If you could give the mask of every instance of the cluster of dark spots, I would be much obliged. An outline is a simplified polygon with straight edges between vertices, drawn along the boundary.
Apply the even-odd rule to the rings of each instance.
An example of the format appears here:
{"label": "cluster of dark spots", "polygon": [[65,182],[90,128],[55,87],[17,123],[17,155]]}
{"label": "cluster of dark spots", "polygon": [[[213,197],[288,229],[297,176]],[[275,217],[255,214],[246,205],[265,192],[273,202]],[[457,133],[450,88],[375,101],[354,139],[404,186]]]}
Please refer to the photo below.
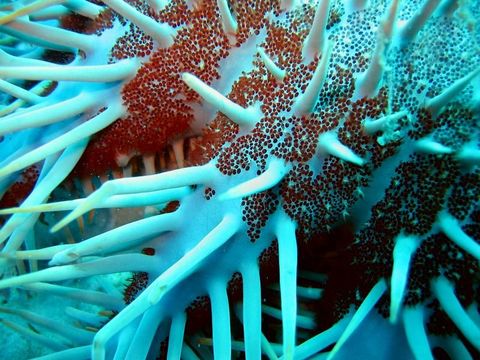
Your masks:
{"label": "cluster of dark spots", "polygon": [[458,220],[464,220],[471,212],[474,206],[478,206],[478,202],[480,201],[480,170],[477,169],[469,173],[463,174],[457,178],[452,188],[447,202],[448,212]]}
{"label": "cluster of dark spots", "polygon": [[[134,272],[131,277],[127,280],[127,284],[125,286],[123,296],[124,301],[127,305],[133,302],[142,291],[148,287],[149,283],[149,274],[146,272]],[[155,255],[155,249],[151,248],[143,248],[141,252],[145,255],[151,256]]]}
{"label": "cluster of dark spots", "polygon": [[215,194],[216,193],[215,189],[208,187],[206,187],[204,191],[204,196],[206,200],[210,200]]}
{"label": "cluster of dark spots", "polygon": [[259,257],[259,261],[262,285],[263,288],[264,285],[278,281],[279,277],[278,262],[278,243],[275,239],[271,245],[262,252]]}
{"label": "cluster of dark spots", "polygon": [[223,145],[234,140],[239,130],[239,126],[223,115],[219,114],[216,118],[203,129],[201,138],[196,142],[195,146],[190,155],[192,165],[199,165],[207,163],[211,159],[216,157],[220,152]]}
{"label": "cluster of dark spots", "polygon": [[7,208],[12,207],[19,206],[24,199],[28,196],[34,187],[39,175],[39,171],[38,166],[34,165],[26,169],[20,174],[16,178],[6,192],[0,195],[0,208]]}
{"label": "cluster of dark spots", "polygon": [[278,123],[284,123],[283,130],[284,131],[290,126],[291,126],[287,134],[286,132],[281,142],[280,140],[272,153],[273,156],[284,159],[288,162],[298,162],[302,163],[308,161],[315,155],[319,136],[322,131],[322,122],[320,119],[308,116],[304,116],[300,118],[294,116],[289,119],[282,118]]}
{"label": "cluster of dark spots", "polygon": [[372,229],[374,234],[392,239],[401,232],[413,235],[424,235],[429,231],[436,220],[437,215],[442,208],[446,199],[447,191],[454,182],[459,173],[457,164],[442,156],[430,155],[412,155],[409,160],[401,163],[397,168],[383,199],[372,208],[372,217],[365,233],[369,233],[368,229]]}
{"label": "cluster of dark spots", "polygon": [[[283,82],[276,81],[257,55],[252,70],[243,73],[234,83],[228,98],[245,108],[260,103],[263,116],[250,133],[239,135],[239,126],[220,113],[204,130],[191,155],[191,164],[203,164],[215,158],[220,172],[230,177],[256,167],[258,176],[266,170],[271,157],[284,159],[292,168],[277,187],[242,199],[242,217],[248,228],[247,234],[252,242],[259,239],[270,217],[280,206],[297,225],[297,237],[300,244],[299,269],[327,275],[324,294],[318,303],[319,327],[323,329],[341,319],[354,305],[358,306],[378,280],[390,278],[393,264],[392,255],[396,241],[401,234],[417,236],[420,245],[413,257],[404,303],[408,306],[425,305],[433,312],[428,321],[429,333],[441,335],[459,333],[433,297],[431,281],[442,274],[454,285],[456,296],[465,308],[479,301],[478,278],[478,262],[441,233],[432,233],[439,214],[447,208],[449,213],[462,222],[462,230],[476,241],[480,241],[479,172],[462,169],[452,156],[413,155],[398,165],[381,200],[372,207],[369,222],[356,233],[349,225],[349,209],[362,198],[362,188],[369,186],[373,171],[396,153],[402,141],[393,141],[381,147],[376,140],[382,133],[367,135],[362,122],[406,109],[413,121],[407,138],[417,140],[427,136],[456,151],[471,139],[474,114],[459,102],[452,103],[435,116],[422,107],[422,98],[436,96],[454,78],[458,78],[463,60],[444,76],[433,66],[418,66],[426,62],[409,50],[397,50],[391,53],[400,60],[388,63],[393,70],[385,75],[385,86],[375,97],[353,100],[356,76],[368,68],[370,51],[375,48],[376,37],[373,31],[383,9],[370,9],[352,14],[342,23],[343,8],[332,8],[328,22],[330,39],[336,42],[325,84],[312,114],[301,116],[284,116],[292,110],[298,96],[304,92],[321,57],[317,57],[308,65],[302,61],[301,50],[314,16],[314,7],[306,4],[285,16],[287,20],[271,23],[266,13],[280,14],[279,1],[230,1],[229,5],[240,27],[234,43],[225,35],[216,2],[201,1],[194,8],[188,8],[185,1],[173,0],[160,14],[154,14],[145,3],[136,0],[129,2],[154,19],[178,28],[175,44],[169,49],[154,49],[152,40],[134,25],[128,24],[129,29],[112,50],[112,61],[125,58],[149,57],[135,79],[124,88],[123,98],[130,114],[96,137],[85,159],[108,162],[107,149],[115,149],[115,155],[156,151],[173,137],[187,133],[194,118],[192,103],[202,103],[200,97],[183,83],[179,74],[189,71],[210,85],[221,76],[220,62],[229,56],[233,47],[239,47],[250,37],[266,30],[265,52],[288,74]],[[317,146],[320,135],[333,130],[339,141],[365,160],[365,166],[355,165],[326,154],[317,155]],[[198,297],[187,310],[189,332],[204,327],[206,336],[211,336],[211,305],[209,297]],[[278,280],[278,249],[276,242],[259,257],[263,285]],[[148,283],[148,273],[134,273],[125,293],[125,302],[129,304]],[[228,284],[229,299],[237,301],[242,295],[242,277],[236,272]],[[387,318],[390,300],[387,293],[377,305],[377,311]],[[207,187],[203,192],[206,201],[215,196],[215,190]],[[425,39],[414,45],[415,49],[431,48]],[[170,203],[164,212],[174,211],[179,203]],[[265,331],[275,337],[279,330],[273,326]],[[316,161],[321,162],[317,168],[311,165]]]}
{"label": "cluster of dark spots", "polygon": [[155,153],[161,151],[174,139],[185,137],[193,120],[193,111],[189,104],[200,101],[200,97],[186,86],[181,77],[182,73],[187,72],[197,76],[207,83],[219,78],[219,61],[228,56],[231,46],[222,28],[219,11],[214,2],[204,2],[200,7],[189,9],[184,1],[174,0],[158,14],[150,13],[146,2],[135,1],[131,2],[139,11],[176,28],[176,33],[173,45],[167,48],[154,49],[150,38],[133,25],[123,20],[129,29],[111,50],[112,61],[125,58],[140,57],[148,57],[138,70],[135,77],[123,87],[122,97],[129,114],[115,122],[111,126],[95,135],[81,160],[81,167],[91,171],[101,172],[116,167],[116,159],[122,156],[131,156],[135,154]]}
{"label": "cluster of dark spots", "polygon": [[171,201],[167,203],[161,211],[161,214],[172,213],[176,211],[179,207],[180,206],[180,202],[178,201]]}
{"label": "cluster of dark spots", "polygon": [[48,49],[44,51],[42,55],[42,59],[51,63],[57,64],[59,65],[63,65],[71,63],[75,58],[75,55],[71,52],[56,51],[50,50],[48,50]]}
{"label": "cluster of dark spots", "polygon": [[125,286],[123,297],[124,302],[128,305],[133,302],[140,293],[145,289],[146,289],[149,283],[149,276],[147,272],[136,272],[127,280],[129,284]]}
{"label": "cluster of dark spots", "polygon": [[429,333],[437,335],[448,335],[457,334],[458,331],[455,325],[445,312],[442,310],[441,306],[437,300],[435,300],[427,306],[431,309],[432,313],[427,324],[427,328]]}
{"label": "cluster of dark spots", "polygon": [[242,208],[242,219],[248,227],[247,234],[252,242],[256,241],[260,236],[262,228],[266,225],[270,215],[274,213],[277,208],[279,203],[278,196],[274,190],[269,190],[243,198],[241,204]]}
{"label": "cluster of dark spots", "polygon": [[412,139],[419,139],[426,136],[431,135],[433,139],[445,146],[451,147],[454,150],[458,150],[465,142],[469,141],[472,135],[471,129],[475,122],[475,116],[472,111],[461,106],[457,103],[452,103],[444,108],[438,116],[434,116],[426,109],[420,108],[416,114],[416,120],[408,134]]}
{"label": "cluster of dark spots", "polygon": [[341,20],[343,13],[343,9],[331,8],[329,15],[329,18],[326,27],[327,31],[329,30],[333,27],[341,22]]}
{"label": "cluster of dark spots", "polygon": [[341,160],[332,156],[324,158],[320,173],[315,174],[308,164],[298,164],[292,168],[280,185],[280,193],[282,200],[282,205],[287,214],[298,223],[303,239],[308,240],[309,236],[317,232],[327,232],[336,224],[350,218],[349,209],[362,195],[361,188],[367,185],[370,171],[368,167],[361,167]]}
{"label": "cluster of dark spots", "polygon": [[[479,266],[475,258],[460,248],[441,232],[431,234],[438,220],[438,216],[445,208],[447,203],[450,211],[460,220],[464,220],[463,231],[475,241],[480,241],[480,226],[478,212],[478,172],[461,174],[457,164],[445,156],[429,155],[412,155],[409,160],[400,164],[397,168],[383,199],[373,207],[371,219],[365,228],[356,234],[354,243],[348,249],[353,252],[352,267],[361,266],[363,274],[371,274],[373,279],[390,279],[393,265],[393,250],[399,235],[416,236],[419,246],[412,258],[404,301],[405,306],[417,306],[421,304],[435,308],[435,302],[431,287],[432,281],[440,276],[444,276],[453,284],[456,296],[465,308],[478,301],[480,295],[478,281]],[[446,335],[451,333],[450,321],[442,321],[443,317],[437,317],[435,312],[429,319],[432,323],[432,333]],[[388,293],[377,306],[379,313],[388,318],[390,301]]]}
{"label": "cluster of dark spots", "polygon": [[372,98],[363,98],[355,102],[351,105],[351,109],[343,125],[338,132],[338,138],[341,143],[349,147],[354,153],[363,158],[370,152],[378,152],[381,148],[377,142],[373,141],[375,137],[366,134],[363,128],[363,122],[367,119],[378,119],[386,111],[388,98],[386,89],[382,89],[376,97]]}
{"label": "cluster of dark spots", "polygon": [[201,328],[205,332],[205,336],[211,336],[212,332],[211,313],[211,302],[209,296],[197,296],[187,308],[186,310],[187,318],[186,329],[186,333],[194,333]]}

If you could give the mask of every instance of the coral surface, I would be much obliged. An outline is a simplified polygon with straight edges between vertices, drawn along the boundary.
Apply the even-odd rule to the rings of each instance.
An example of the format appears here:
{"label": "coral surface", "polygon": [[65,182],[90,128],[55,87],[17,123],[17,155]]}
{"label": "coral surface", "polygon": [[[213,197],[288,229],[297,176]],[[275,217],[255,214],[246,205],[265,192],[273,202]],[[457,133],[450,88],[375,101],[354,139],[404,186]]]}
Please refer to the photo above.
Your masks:
{"label": "coral surface", "polygon": [[0,259],[1,335],[6,358],[77,359],[308,359],[471,359],[480,357],[480,181],[480,0],[28,0],[0,1],[0,206]]}

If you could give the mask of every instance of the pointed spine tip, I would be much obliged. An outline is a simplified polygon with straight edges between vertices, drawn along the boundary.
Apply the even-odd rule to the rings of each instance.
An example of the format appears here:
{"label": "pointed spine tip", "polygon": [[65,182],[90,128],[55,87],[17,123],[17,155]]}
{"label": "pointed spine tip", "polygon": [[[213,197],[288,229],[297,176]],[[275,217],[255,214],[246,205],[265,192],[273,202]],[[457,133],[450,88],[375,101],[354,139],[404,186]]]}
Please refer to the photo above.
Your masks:
{"label": "pointed spine tip", "polygon": [[385,16],[384,20],[382,21],[381,28],[385,41],[390,42],[391,39],[393,34],[394,26],[396,21],[398,9],[399,1],[401,0],[393,0],[390,5]]}
{"label": "pointed spine tip", "polygon": [[346,3],[346,9],[348,13],[365,9],[367,7],[368,3],[369,0],[347,0]]}
{"label": "pointed spine tip", "polygon": [[298,4],[298,0],[281,0],[280,5],[280,10],[288,12],[294,9]]}
{"label": "pointed spine tip", "polygon": [[290,168],[290,166],[286,165],[284,160],[280,159],[272,159],[270,162],[266,171],[260,175],[252,179],[238,185],[219,195],[218,199],[221,201],[229,200],[241,197],[245,197],[251,195],[267,190],[278,184],[285,176]]}
{"label": "pointed spine tip", "polygon": [[401,30],[399,34],[400,44],[405,47],[409,43],[414,40],[416,36],[420,31],[437,7],[440,3],[440,0],[425,0],[424,4],[417,11],[411,18],[404,23]]}
{"label": "pointed spine tip", "polygon": [[370,98],[376,96],[380,88],[382,81],[384,71],[385,67],[385,60],[384,53],[385,45],[383,41],[379,40],[373,56],[369,66],[366,71],[359,75],[355,83],[355,92],[353,96],[353,100],[358,100],[365,97]]}
{"label": "pointed spine tip", "polygon": [[365,165],[365,160],[360,157],[354,153],[351,149],[340,142],[334,132],[328,132],[320,135],[318,143],[320,150],[321,150],[331,155],[339,158],[345,161],[350,162],[356,165],[361,166]]}
{"label": "pointed spine tip", "polygon": [[425,137],[416,141],[414,147],[416,151],[420,153],[440,155],[444,155],[453,153],[454,151],[453,149],[442,144],[429,137]]}
{"label": "pointed spine tip", "polygon": [[176,31],[169,25],[165,23],[160,23],[146,15],[143,14],[124,1],[120,0],[101,0],[107,5],[115,11],[139,27],[144,32],[149,35],[158,43],[160,47],[165,48],[169,47],[173,44]]}
{"label": "pointed spine tip", "polygon": [[381,86],[384,72],[386,67],[386,57],[391,39],[398,8],[398,0],[391,1],[392,2],[387,10],[383,20],[382,20],[378,30],[376,44],[370,64],[365,72],[359,75],[358,79],[355,84],[355,92],[353,98],[357,100],[366,97],[374,97],[378,92]]}
{"label": "pointed spine tip", "polygon": [[462,306],[455,293],[454,285],[444,276],[439,276],[438,278],[432,281],[432,288],[433,292],[439,301],[442,308],[457,327],[476,349],[480,350],[480,329],[476,323],[470,318]]}
{"label": "pointed spine tip", "polygon": [[325,47],[325,44],[327,40],[326,29],[328,22],[328,18],[330,11],[330,0],[320,0],[315,13],[311,29],[304,42],[302,49],[302,57],[308,62],[312,61],[314,57],[318,55]]}
{"label": "pointed spine tip", "polygon": [[405,294],[407,286],[411,260],[414,253],[419,245],[419,241],[418,237],[399,234],[395,241],[395,246],[393,252],[393,266],[391,278],[390,309],[390,322],[393,324],[397,322],[398,317]]}
{"label": "pointed spine tip", "polygon": [[455,156],[456,159],[463,164],[471,166],[478,165],[480,164],[480,149],[479,149],[473,144],[468,144],[470,145],[466,145],[459,150]]}
{"label": "pointed spine tip", "polygon": [[438,215],[437,222],[439,226],[442,231],[451,241],[464,250],[470,254],[478,260],[480,260],[480,246],[475,240],[465,233],[457,219],[445,211]]}
{"label": "pointed spine tip", "polygon": [[463,77],[459,79],[452,84],[447,88],[443,90],[440,94],[432,98],[427,99],[425,102],[425,108],[431,112],[434,116],[438,115],[445,106],[451,101],[456,98],[465,87],[473,80],[480,75],[480,66]]}
{"label": "pointed spine tip", "polygon": [[283,82],[284,79],[286,75],[286,71],[282,69],[274,63],[274,61],[268,56],[263,48],[259,47],[258,52],[261,58],[267,69],[278,82]]}
{"label": "pointed spine tip", "polygon": [[[378,119],[373,119],[375,120],[368,119],[363,122],[363,127],[365,131],[368,135],[373,135],[377,132],[382,132],[383,134],[376,139],[379,145],[383,146],[394,141],[398,141],[402,137],[404,132],[401,129],[403,122],[399,121],[404,118],[409,116],[408,111],[400,111],[395,113],[386,115]],[[408,119],[406,122],[407,123],[411,122]]]}
{"label": "pointed spine tip", "polygon": [[188,87],[194,91],[207,102],[240,126],[252,126],[263,117],[261,110],[254,106],[245,108],[237,104],[226,97],[194,75],[189,73],[182,73],[182,79]]}
{"label": "pointed spine tip", "polygon": [[295,101],[294,106],[294,113],[299,116],[311,114],[314,110],[319,98],[320,92],[324,84],[333,47],[333,41],[327,41],[323,51],[322,56],[304,93],[299,96]]}
{"label": "pointed spine tip", "polygon": [[217,5],[220,11],[220,12],[222,23],[223,28],[226,34],[231,35],[236,35],[236,34],[238,30],[238,25],[229,7],[228,2],[227,0],[217,0]]}

